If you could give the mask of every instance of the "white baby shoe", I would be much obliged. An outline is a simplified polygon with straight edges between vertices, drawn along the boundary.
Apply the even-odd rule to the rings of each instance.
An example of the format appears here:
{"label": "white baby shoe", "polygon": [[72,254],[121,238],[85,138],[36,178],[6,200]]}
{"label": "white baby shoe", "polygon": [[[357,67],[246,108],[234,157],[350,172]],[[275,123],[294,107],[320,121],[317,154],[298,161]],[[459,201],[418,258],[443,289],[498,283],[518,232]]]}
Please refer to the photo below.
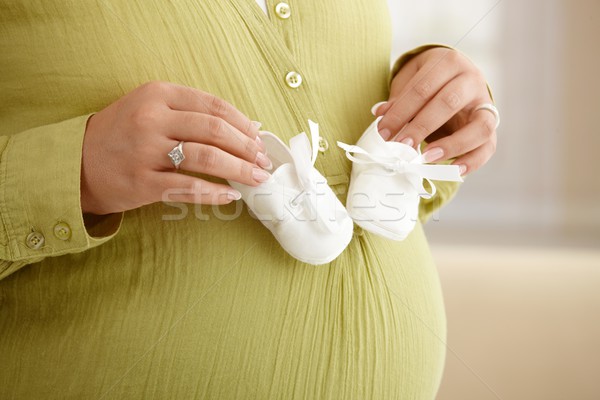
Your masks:
{"label": "white baby shoe", "polygon": [[[363,134],[355,146],[338,142],[338,146],[345,150],[348,158],[353,161],[350,186],[346,204],[346,208],[356,224],[369,231],[393,240],[404,240],[414,228],[418,217],[419,204],[420,198],[430,198],[435,195],[436,189],[433,180],[462,182],[459,167],[454,165],[425,165],[421,153],[410,146],[397,142],[386,142],[378,132],[378,124],[382,117],[378,117]],[[427,192],[423,184],[424,179],[428,181],[432,192]]]}
{"label": "white baby shoe", "polygon": [[273,172],[269,180],[255,187],[229,181],[230,185],[242,194],[242,198],[256,218],[260,220],[271,232],[284,249],[295,258],[303,262],[316,265],[329,263],[340,255],[350,242],[353,232],[353,223],[346,210],[328,185],[326,179],[313,167],[318,153],[318,124],[309,121],[312,143],[304,132],[291,139],[289,148],[272,132],[261,131],[260,136],[266,148],[269,157],[273,164]]}

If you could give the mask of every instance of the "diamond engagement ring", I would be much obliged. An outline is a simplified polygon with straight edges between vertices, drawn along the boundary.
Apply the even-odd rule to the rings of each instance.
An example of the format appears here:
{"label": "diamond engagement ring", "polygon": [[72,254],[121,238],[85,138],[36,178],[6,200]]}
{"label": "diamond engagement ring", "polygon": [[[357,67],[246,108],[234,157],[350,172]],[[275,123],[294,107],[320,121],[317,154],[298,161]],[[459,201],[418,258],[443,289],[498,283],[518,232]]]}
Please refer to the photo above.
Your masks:
{"label": "diamond engagement ring", "polygon": [[495,130],[499,127],[500,123],[500,115],[498,110],[496,106],[490,103],[485,103],[476,107],[473,112],[478,112],[476,111],[484,110],[489,112],[493,114],[496,120]]}
{"label": "diamond engagement ring", "polygon": [[180,164],[185,160],[185,156],[183,152],[183,146],[184,142],[180,141],[177,146],[174,147],[168,154],[169,158],[170,158],[172,163],[176,169],[179,169]]}

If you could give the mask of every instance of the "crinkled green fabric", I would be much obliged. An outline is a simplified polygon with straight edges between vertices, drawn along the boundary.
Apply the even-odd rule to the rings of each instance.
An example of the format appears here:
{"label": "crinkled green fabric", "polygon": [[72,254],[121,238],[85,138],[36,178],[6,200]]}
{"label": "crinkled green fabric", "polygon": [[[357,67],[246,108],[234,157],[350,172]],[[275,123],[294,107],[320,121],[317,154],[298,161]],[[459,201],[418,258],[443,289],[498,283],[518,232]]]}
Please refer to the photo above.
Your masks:
{"label": "crinkled green fabric", "polygon": [[[288,0],[293,14],[287,19],[264,15],[254,0],[0,0],[0,399],[433,399],[441,378],[445,354],[446,325],[439,279],[420,223],[405,242],[388,241],[357,228],[346,252],[329,265],[316,267],[300,263],[286,254],[267,230],[249,214],[241,202],[222,207],[156,204],[84,224],[79,201],[81,146],[88,117],[146,81],[163,80],[195,87],[222,97],[286,140],[307,128],[308,118],[318,122],[330,149],[320,154],[315,166],[326,176],[341,200],[345,200],[351,164],[334,142],[354,143],[372,120],[370,106],[389,97],[391,31],[386,0],[323,1],[319,0]],[[440,182],[437,198],[423,205],[423,219],[451,197],[458,186]],[[286,86],[285,75],[290,71],[298,71],[305,80],[298,90]],[[46,238],[39,249],[29,247],[27,237],[34,231]],[[71,229],[67,239],[55,230],[59,223]],[[277,2],[268,0],[270,11]]]}

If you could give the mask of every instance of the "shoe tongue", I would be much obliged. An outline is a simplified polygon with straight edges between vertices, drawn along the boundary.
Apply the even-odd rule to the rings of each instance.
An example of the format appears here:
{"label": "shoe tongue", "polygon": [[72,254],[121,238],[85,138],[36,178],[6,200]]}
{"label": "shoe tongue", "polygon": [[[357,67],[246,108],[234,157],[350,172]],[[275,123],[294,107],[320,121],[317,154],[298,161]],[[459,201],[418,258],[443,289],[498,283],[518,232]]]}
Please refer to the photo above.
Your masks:
{"label": "shoe tongue", "polygon": [[313,190],[312,174],[311,172],[313,167],[312,152],[313,154],[311,143],[305,133],[297,135],[290,139],[290,149],[294,164],[296,173],[302,187],[307,190]]}

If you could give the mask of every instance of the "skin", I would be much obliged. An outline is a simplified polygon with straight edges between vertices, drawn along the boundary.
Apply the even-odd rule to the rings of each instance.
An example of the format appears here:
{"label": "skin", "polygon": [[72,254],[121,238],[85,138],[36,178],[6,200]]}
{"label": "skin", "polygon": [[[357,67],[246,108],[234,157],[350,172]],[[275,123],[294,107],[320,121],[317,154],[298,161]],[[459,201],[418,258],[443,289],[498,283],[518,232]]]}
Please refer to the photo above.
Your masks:
{"label": "skin", "polygon": [[[229,185],[211,182],[176,171],[166,154],[183,140],[186,158],[180,166],[182,171],[204,174],[255,186],[269,179],[272,165],[258,136],[259,125],[224,100],[196,89],[164,82],[150,82],[139,87],[91,117],[88,122],[83,145],[81,202],[84,213],[102,215],[130,210],[164,200],[164,193],[171,192],[168,201],[204,204],[228,204],[242,196]],[[494,115],[486,111],[472,112],[481,103],[492,103],[483,75],[471,61],[457,51],[443,48],[434,48],[415,56],[395,76],[388,101],[378,106],[373,114],[384,117],[378,126],[384,139],[398,141],[413,146],[427,140],[424,155],[428,163],[457,158],[453,163],[460,166],[462,174],[470,173],[484,165],[494,154],[497,140]]]}
{"label": "skin", "polygon": [[475,171],[488,162],[495,152],[497,143],[496,120],[492,113],[482,110],[473,112],[476,107],[484,103],[493,103],[482,73],[469,59],[457,51],[445,48],[433,48],[413,57],[398,73],[393,80],[389,100],[376,108],[375,116],[384,116],[379,125],[380,133],[385,140],[393,140],[415,147],[424,141],[428,143],[423,150],[426,162],[439,162],[455,158],[452,164],[460,166],[462,175]]}
{"label": "skin", "polygon": [[270,175],[263,168],[269,169],[272,165],[264,152],[264,146],[257,137],[259,126],[227,102],[207,93],[191,88],[163,82],[150,82],[139,87],[91,117],[88,122],[83,145],[81,201],[84,213],[100,215],[130,210],[144,205],[161,201],[165,192],[179,189],[169,196],[169,201],[205,204],[225,204],[241,198],[240,194],[228,185],[215,183],[177,172],[166,154],[181,141],[186,141],[183,148],[186,158],[180,165],[181,170],[209,175],[255,186],[268,179]]}

